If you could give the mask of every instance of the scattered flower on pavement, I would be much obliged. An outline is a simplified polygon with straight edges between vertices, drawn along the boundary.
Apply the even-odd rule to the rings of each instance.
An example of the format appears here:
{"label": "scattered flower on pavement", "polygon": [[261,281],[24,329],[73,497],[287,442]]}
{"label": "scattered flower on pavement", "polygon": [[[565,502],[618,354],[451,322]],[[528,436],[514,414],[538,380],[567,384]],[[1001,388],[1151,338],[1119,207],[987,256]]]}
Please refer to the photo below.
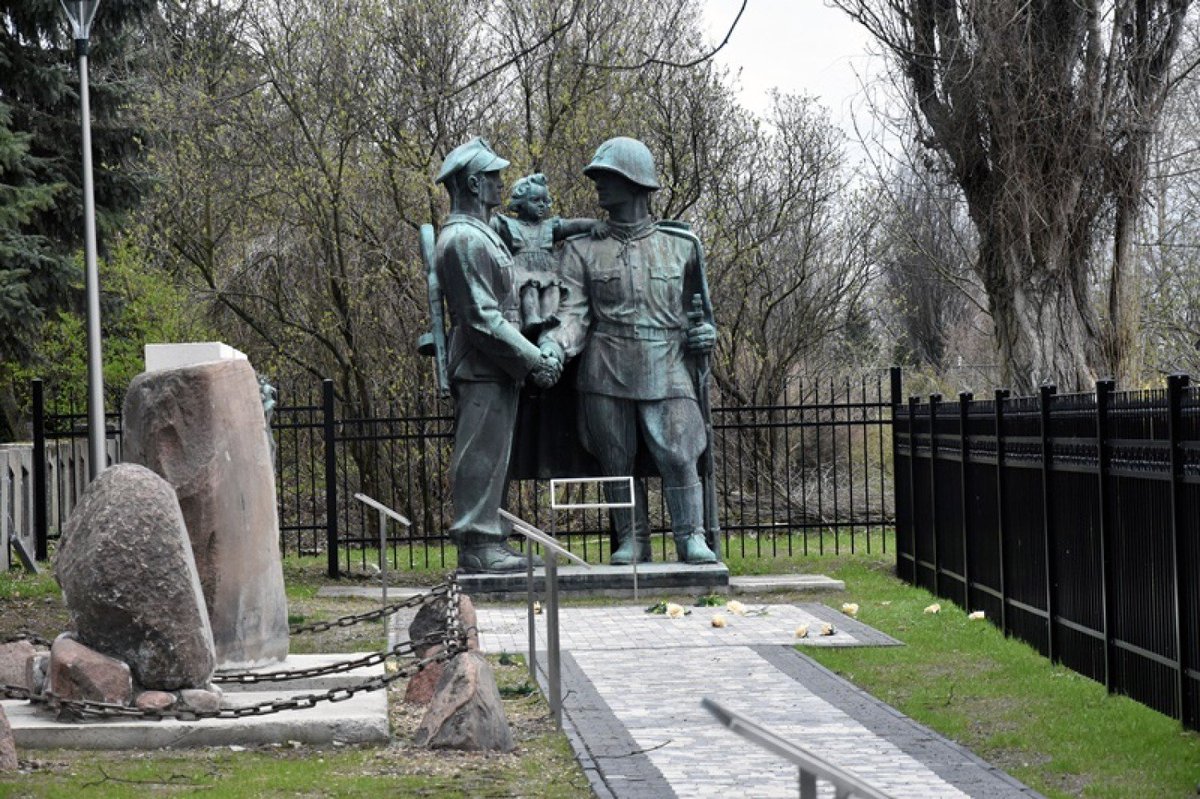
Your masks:
{"label": "scattered flower on pavement", "polygon": [[807,638],[809,633],[809,624],[799,624],[795,629],[795,638]]}
{"label": "scattered flower on pavement", "polygon": [[722,628],[726,627],[727,623],[725,616],[723,614],[717,613],[712,616],[711,623],[712,627],[717,628]]}
{"label": "scattered flower on pavement", "polygon": [[674,603],[668,603],[666,607],[666,615],[670,618],[680,618],[691,612],[685,610],[681,605]]}
{"label": "scattered flower on pavement", "polygon": [[820,630],[820,636],[833,636],[836,632],[834,625],[827,623],[822,623]]}
{"label": "scattered flower on pavement", "polygon": [[746,615],[746,608],[739,600],[731,600],[726,603],[726,609],[731,613],[738,615]]}

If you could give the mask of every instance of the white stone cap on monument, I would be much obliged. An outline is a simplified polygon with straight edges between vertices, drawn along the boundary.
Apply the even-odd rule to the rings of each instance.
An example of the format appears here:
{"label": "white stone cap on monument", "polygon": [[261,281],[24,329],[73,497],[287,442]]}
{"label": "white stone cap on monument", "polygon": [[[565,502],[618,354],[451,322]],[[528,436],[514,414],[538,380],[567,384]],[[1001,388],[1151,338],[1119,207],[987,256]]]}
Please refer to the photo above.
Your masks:
{"label": "white stone cap on monument", "polygon": [[246,360],[248,356],[231,346],[220,342],[189,342],[183,343],[145,344],[144,351],[146,372],[180,368],[208,362],[231,360]]}

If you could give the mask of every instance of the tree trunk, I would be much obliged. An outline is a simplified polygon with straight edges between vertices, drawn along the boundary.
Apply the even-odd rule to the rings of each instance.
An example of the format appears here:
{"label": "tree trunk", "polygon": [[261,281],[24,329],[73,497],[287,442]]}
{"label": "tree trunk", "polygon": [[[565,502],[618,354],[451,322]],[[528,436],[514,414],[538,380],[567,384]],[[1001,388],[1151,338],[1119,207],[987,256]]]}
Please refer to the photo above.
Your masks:
{"label": "tree trunk", "polygon": [[1048,383],[1058,386],[1061,391],[1082,390],[1092,385],[1097,377],[1092,366],[1098,353],[1098,339],[1093,310],[1074,288],[1052,274],[1041,281],[1031,281],[1021,278],[1029,273],[1027,262],[1015,245],[999,246],[994,241],[981,245],[980,260],[984,267],[997,351],[999,355],[1004,384],[1017,395],[1035,395],[1039,386]]}

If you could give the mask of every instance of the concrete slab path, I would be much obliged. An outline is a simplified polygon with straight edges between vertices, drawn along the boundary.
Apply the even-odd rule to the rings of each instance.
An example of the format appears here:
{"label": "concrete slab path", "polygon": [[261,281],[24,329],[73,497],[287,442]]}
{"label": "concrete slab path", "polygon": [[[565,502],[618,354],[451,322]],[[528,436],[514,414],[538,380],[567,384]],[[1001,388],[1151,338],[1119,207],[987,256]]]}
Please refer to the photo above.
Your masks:
{"label": "concrete slab path", "polygon": [[[605,799],[665,799],[671,797],[797,797],[798,768],[725,729],[699,705],[705,695],[744,714],[866,780],[897,799],[1025,799],[1039,795],[966,750],[900,714],[793,649],[797,625],[808,624],[811,637],[799,643],[809,646],[896,645],[895,640],[821,604],[749,606],[752,615],[736,616],[721,608],[690,608],[692,614],[676,619],[645,613],[644,605],[560,609],[564,725],[596,795]],[[525,608],[483,605],[477,608],[482,648],[487,652],[526,652],[528,639]],[[545,670],[545,615],[538,617],[539,666]],[[710,620],[717,611],[726,616],[727,627],[713,628]],[[815,633],[824,622],[834,624],[835,634],[822,637]]]}

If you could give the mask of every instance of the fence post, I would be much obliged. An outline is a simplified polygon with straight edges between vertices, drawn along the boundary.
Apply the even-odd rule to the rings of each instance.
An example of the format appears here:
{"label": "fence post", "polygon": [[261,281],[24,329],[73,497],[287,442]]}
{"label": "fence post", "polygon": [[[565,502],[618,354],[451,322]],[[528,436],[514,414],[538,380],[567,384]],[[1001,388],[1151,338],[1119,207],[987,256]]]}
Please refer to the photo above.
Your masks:
{"label": "fence post", "polygon": [[1054,589],[1055,581],[1053,534],[1053,526],[1051,518],[1050,479],[1052,468],[1052,442],[1049,429],[1051,418],[1051,404],[1057,388],[1052,385],[1040,386],[1039,399],[1042,464],[1042,497],[1047,621],[1047,657],[1053,663],[1058,661],[1054,631],[1055,615]]}
{"label": "fence post", "polygon": [[1168,377],[1168,429],[1171,477],[1170,487],[1172,536],[1171,540],[1175,609],[1174,627],[1177,661],[1175,665],[1176,673],[1177,716],[1185,725],[1194,724],[1196,720],[1187,718],[1190,703],[1186,694],[1189,684],[1186,672],[1186,654],[1190,645],[1188,625],[1183,625],[1183,608],[1185,597],[1186,566],[1182,561],[1181,554],[1184,550],[1183,531],[1186,525],[1183,518],[1182,493],[1183,461],[1181,454],[1182,391],[1190,384],[1186,374],[1173,374]]}
{"label": "fence post", "polygon": [[969,462],[968,409],[973,397],[972,392],[964,391],[959,393],[960,463],[961,467],[960,482],[961,486],[962,536],[962,571],[964,587],[964,597],[963,604],[968,613],[971,611],[970,593],[971,589],[970,568],[970,542],[972,538],[968,532],[969,506],[969,495],[968,482]]}
{"label": "fence post", "polygon": [[1112,672],[1113,649],[1112,578],[1112,520],[1108,510],[1109,474],[1108,421],[1112,393],[1116,383],[1110,379],[1096,381],[1096,421],[1099,525],[1101,541],[1100,551],[1102,579],[1101,584],[1101,600],[1104,629],[1104,682],[1109,694],[1114,692]]}
{"label": "fence post", "polygon": [[932,394],[929,398],[930,472],[930,508],[933,557],[933,593],[937,596],[942,596],[940,589],[940,576],[941,568],[938,541],[939,534],[937,492],[937,473],[936,469],[937,453],[937,440],[936,431],[938,407],[942,400],[942,394]]}
{"label": "fence post", "polygon": [[1009,396],[1008,389],[996,389],[994,395],[994,412],[996,445],[997,513],[998,559],[999,591],[1001,596],[1000,619],[1002,632],[1007,636],[1009,629],[1007,623],[1007,605],[1008,599],[1006,587],[1005,570],[1006,538],[1005,534],[1004,447],[1003,427],[1004,421],[1004,402]]}
{"label": "fence post", "polygon": [[915,477],[917,454],[917,437],[915,425],[916,408],[920,398],[910,395],[908,402],[908,420],[910,452],[909,461],[909,492],[910,518],[910,536],[913,564],[912,578],[911,582],[915,586],[920,586],[919,577],[920,561],[917,528],[917,515],[915,485]]}
{"label": "fence post", "polygon": [[327,573],[330,578],[339,578],[338,554],[337,505],[337,478],[335,406],[334,385],[332,379],[324,379],[322,385],[323,433],[325,452],[326,529],[327,563]]}
{"label": "fence post", "polygon": [[[891,444],[892,450],[893,480],[893,494],[896,517],[896,535],[895,546],[899,559],[900,537],[899,525],[901,516],[898,505],[900,499],[896,495],[897,465],[899,461],[899,451],[898,426],[902,403],[902,375],[901,368],[897,366],[892,366],[889,371],[889,380],[892,428]],[[881,481],[881,507],[885,507],[882,490]],[[886,534],[883,539],[884,551],[886,553]],[[898,559],[897,566],[899,571],[900,564]],[[882,457],[882,446],[879,453]],[[909,512],[911,517],[911,507]]]}
{"label": "fence post", "polygon": [[33,522],[35,542],[35,559],[41,561],[48,560],[47,476],[45,442],[45,413],[44,384],[42,379],[35,379],[31,381],[33,413],[33,428],[32,432],[33,444],[32,460],[33,478]]}

